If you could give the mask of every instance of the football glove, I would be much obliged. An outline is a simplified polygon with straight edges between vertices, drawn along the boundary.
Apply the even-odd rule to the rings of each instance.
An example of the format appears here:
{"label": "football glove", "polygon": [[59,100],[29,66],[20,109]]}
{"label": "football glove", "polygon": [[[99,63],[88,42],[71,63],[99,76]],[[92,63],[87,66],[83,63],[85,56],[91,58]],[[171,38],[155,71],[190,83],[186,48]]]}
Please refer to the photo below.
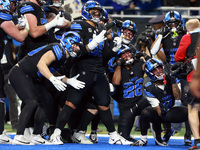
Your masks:
{"label": "football glove", "polygon": [[58,19],[57,26],[63,26],[65,21],[65,19],[63,13],[64,12],[59,12],[59,16],[60,15]]}
{"label": "football glove", "polygon": [[107,37],[105,37],[106,30],[102,30],[100,34],[96,36],[96,34],[93,34],[93,40],[88,44],[88,48],[91,50],[92,50],[96,47],[99,46],[97,45],[107,39]]}
{"label": "football glove", "polygon": [[76,89],[81,89],[85,87],[85,82],[83,82],[76,79],[78,78],[80,74],[79,74],[71,78],[68,78],[67,80],[67,84],[68,84],[75,88]]}
{"label": "football glove", "polygon": [[60,27],[61,23],[63,26],[64,22],[64,17],[60,17],[60,13],[58,14],[57,14],[55,18],[48,23],[44,25],[46,29],[46,31],[47,31],[53,27],[57,26],[58,24]]}
{"label": "football glove", "polygon": [[122,27],[123,21],[116,19],[114,21],[117,27],[120,28]]}
{"label": "football glove", "polygon": [[123,40],[119,37],[115,37],[113,41],[114,42],[114,46],[112,50],[112,51],[117,52],[118,52],[121,47],[122,41]]}
{"label": "football glove", "polygon": [[22,17],[18,18],[18,22],[20,29],[22,29],[27,28],[29,31],[29,25],[27,19],[25,15],[21,15],[21,16]]}
{"label": "football glove", "polygon": [[66,76],[60,76],[56,77],[52,75],[49,80],[50,80],[50,81],[55,87],[58,91],[62,91],[66,90],[67,85],[63,82],[61,80]]}

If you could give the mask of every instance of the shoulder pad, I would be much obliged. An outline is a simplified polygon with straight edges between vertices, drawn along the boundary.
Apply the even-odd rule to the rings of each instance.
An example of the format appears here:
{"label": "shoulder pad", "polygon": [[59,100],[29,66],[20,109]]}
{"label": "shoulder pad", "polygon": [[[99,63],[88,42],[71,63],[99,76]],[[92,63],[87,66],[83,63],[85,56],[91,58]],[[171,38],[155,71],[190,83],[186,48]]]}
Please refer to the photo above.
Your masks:
{"label": "shoulder pad", "polygon": [[82,30],[82,27],[80,23],[78,22],[73,22],[71,25],[71,30]]}
{"label": "shoulder pad", "polygon": [[34,10],[33,6],[29,3],[25,3],[21,5],[20,8],[20,13],[23,14],[25,13],[34,11]]}
{"label": "shoulder pad", "polygon": [[11,12],[9,10],[3,9],[1,10],[0,11],[0,19],[6,20],[7,21],[12,20],[13,17]]}
{"label": "shoulder pad", "polygon": [[[63,50],[61,49],[62,48],[57,45],[55,45],[52,47],[54,52],[57,59],[58,60],[60,60],[62,58],[63,54]],[[64,52],[65,54],[65,51]]]}

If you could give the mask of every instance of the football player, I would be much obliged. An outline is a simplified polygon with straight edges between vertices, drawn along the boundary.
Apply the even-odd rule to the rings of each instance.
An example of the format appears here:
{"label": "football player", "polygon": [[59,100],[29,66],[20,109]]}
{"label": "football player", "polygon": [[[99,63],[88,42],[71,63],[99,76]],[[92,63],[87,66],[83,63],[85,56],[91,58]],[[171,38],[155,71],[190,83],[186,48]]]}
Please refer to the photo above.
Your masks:
{"label": "football player", "polygon": [[116,46],[112,48],[109,48],[108,43],[106,39],[106,31],[104,26],[98,23],[103,15],[103,10],[101,6],[98,2],[94,1],[87,1],[82,8],[82,15],[83,21],[77,21],[72,24],[71,29],[78,31],[83,41],[84,48],[89,52],[81,57],[77,58],[77,68],[76,73],[80,74],[79,79],[86,83],[84,88],[80,90],[77,90],[73,88],[69,88],[69,91],[65,105],[59,114],[56,125],[56,128],[50,139],[54,144],[63,144],[60,138],[61,131],[69,120],[69,118],[74,110],[82,100],[84,94],[91,93],[94,99],[98,106],[98,109],[101,120],[106,127],[109,133],[109,144],[117,144],[128,145],[132,143],[128,141],[123,138],[116,132],[113,121],[109,106],[110,103],[109,86],[105,73],[104,61],[105,63],[113,56],[114,56],[121,46],[121,42],[120,38],[115,38]]}
{"label": "football player", "polygon": [[[178,86],[174,77],[172,77],[164,71],[164,66],[163,64],[160,60],[153,58],[146,61],[145,66],[145,71],[147,75],[151,80],[151,81],[146,83],[144,87],[144,92],[148,100],[151,105],[147,107],[142,111],[140,121],[141,133],[140,140],[131,145],[134,146],[143,146],[147,145],[147,133],[149,126],[150,121],[153,125],[153,127],[151,126],[156,143],[157,144],[163,146],[168,146],[167,142],[168,142],[171,135],[165,134],[162,140],[161,135],[161,123],[164,123],[170,127],[171,127],[171,123],[179,123],[188,120],[188,116],[187,107],[183,106],[174,106],[175,100],[179,98],[180,96],[180,90]],[[169,131],[166,133],[170,133]]]}
{"label": "football player", "polygon": [[[126,139],[132,141],[136,141],[130,135],[135,119],[136,116],[140,114],[143,109],[149,105],[147,99],[143,97],[143,85],[144,67],[144,63],[142,59],[137,59],[134,57],[135,53],[134,49],[128,49],[123,49],[119,55],[114,59],[117,59],[116,63],[117,67],[116,67],[112,78],[112,82],[115,87],[116,87],[115,92],[116,93],[112,96],[118,103],[120,115],[119,114],[118,129],[118,133]],[[149,55],[145,57],[149,58]]]}
{"label": "football player", "polygon": [[[162,60],[164,64],[166,64],[168,68],[169,67],[174,64],[175,64],[175,56],[174,56],[179,46],[180,42],[182,38],[186,33],[186,29],[184,25],[182,28],[182,17],[180,13],[176,11],[170,11],[165,14],[164,22],[165,26],[161,29],[160,33],[159,33],[157,38],[152,45],[151,49],[151,53],[154,55],[157,54],[158,58]],[[185,80],[181,80],[177,78],[177,83],[180,83],[181,93],[181,97],[180,99],[182,103],[182,105],[187,106],[187,101],[186,103],[187,98],[186,96],[187,91],[185,87],[188,86],[188,82]],[[185,122],[186,129],[185,136],[184,134],[185,142],[184,140],[185,145],[190,145],[192,144],[191,137],[191,131],[190,126],[188,121]],[[161,46],[163,49],[163,51],[160,50]]]}
{"label": "football player", "polygon": [[[20,42],[24,41],[28,34],[29,30],[29,25],[27,22],[26,18],[21,19],[21,22],[20,22],[18,27],[16,26],[12,20],[13,18],[12,14],[10,10],[10,4],[8,0],[1,0],[0,3],[0,25],[1,23],[0,32],[0,39],[1,44],[0,49],[0,58],[2,58],[4,49],[4,40],[7,35]],[[0,66],[0,111],[1,109],[0,116],[0,143],[9,144],[13,143],[12,142],[12,140],[2,131],[4,131],[5,105],[6,96],[4,90],[4,76],[2,68]]]}
{"label": "football player", "polygon": [[[16,136],[14,137],[13,144],[25,145],[40,144],[51,144],[40,136],[45,119],[47,112],[48,108],[52,102],[49,98],[48,93],[45,88],[41,83],[41,77],[44,77],[50,81],[55,87],[59,91],[64,91],[67,86],[66,84],[73,86],[76,90],[84,87],[86,83],[77,80],[78,75],[72,78],[68,78],[64,76],[59,76],[55,77],[52,73],[58,68],[65,62],[67,58],[71,57],[75,57],[80,54],[80,42],[81,40],[79,35],[75,32],[70,31],[63,34],[60,43],[54,43],[47,45],[41,47],[30,52],[10,70],[9,75],[9,79],[12,85],[20,99],[25,103],[25,105],[22,110],[19,118],[19,122]],[[27,124],[34,112],[35,112],[34,127],[34,131],[29,142],[24,136],[24,131]]]}

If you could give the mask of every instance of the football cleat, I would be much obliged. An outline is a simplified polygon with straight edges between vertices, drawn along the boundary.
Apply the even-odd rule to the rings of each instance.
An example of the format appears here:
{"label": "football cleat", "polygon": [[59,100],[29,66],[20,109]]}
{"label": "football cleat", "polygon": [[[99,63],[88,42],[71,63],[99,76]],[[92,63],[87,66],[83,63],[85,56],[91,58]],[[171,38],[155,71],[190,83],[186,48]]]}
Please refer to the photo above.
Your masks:
{"label": "football cleat", "polygon": [[168,142],[171,136],[173,136],[175,133],[175,131],[173,127],[171,130],[167,130],[165,134],[166,135],[164,135],[162,140],[166,142]]}
{"label": "football cleat", "polygon": [[160,138],[156,138],[155,141],[156,145],[164,146],[168,146],[168,144]]}
{"label": "football cleat", "polygon": [[147,141],[143,141],[141,138],[140,140],[138,140],[135,142],[130,145],[132,146],[146,146],[147,145]]}
{"label": "football cleat", "polygon": [[32,143],[23,136],[25,135],[15,135],[14,139],[12,143],[14,145],[34,145],[36,144]]}
{"label": "football cleat", "polygon": [[3,131],[2,135],[1,133],[0,136],[0,144],[12,144],[12,140],[13,141],[9,136],[9,134],[8,136],[6,131]]}
{"label": "football cleat", "polygon": [[38,135],[32,134],[30,141],[31,142],[35,144],[41,144],[48,145],[52,145],[54,144],[41,137],[41,136],[39,133]]}
{"label": "football cleat", "polygon": [[113,144],[126,145],[131,145],[133,142],[127,140],[118,134],[117,134],[113,136],[110,136],[109,139],[109,144]]}
{"label": "football cleat", "polygon": [[188,148],[188,150],[200,150],[200,144],[199,146],[195,145],[191,146],[193,147]]}
{"label": "football cleat", "polygon": [[191,146],[192,145],[191,134],[186,132],[184,136],[184,142],[186,146]]}
{"label": "football cleat", "polygon": [[51,136],[50,138],[50,142],[54,144],[55,145],[63,145],[64,144],[61,138],[61,130],[57,128],[56,128],[54,132]]}
{"label": "football cleat", "polygon": [[33,127],[28,127],[30,128],[25,128],[24,132],[24,136],[29,142],[31,137],[31,136],[33,132]]}
{"label": "football cleat", "polygon": [[98,143],[98,139],[96,131],[92,131],[89,137],[90,140],[94,143]]}
{"label": "football cleat", "polygon": [[168,144],[164,141],[160,138],[162,137],[157,137],[153,128],[153,124],[151,122],[150,124],[150,128],[152,132],[152,134],[155,140],[156,145],[164,146],[168,146]]}
{"label": "football cleat", "polygon": [[85,131],[81,131],[77,132],[74,132],[73,137],[72,135],[72,140],[74,143],[87,144],[93,144],[93,142],[92,142],[88,139],[87,139],[85,135]]}

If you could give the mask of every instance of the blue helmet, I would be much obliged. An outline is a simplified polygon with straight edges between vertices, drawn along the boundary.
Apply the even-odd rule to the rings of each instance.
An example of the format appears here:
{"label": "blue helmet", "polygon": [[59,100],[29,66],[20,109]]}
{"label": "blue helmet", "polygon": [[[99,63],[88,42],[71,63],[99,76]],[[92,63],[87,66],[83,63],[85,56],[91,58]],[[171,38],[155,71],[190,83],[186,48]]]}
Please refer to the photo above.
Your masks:
{"label": "blue helmet", "polygon": [[[90,0],[86,2],[84,6],[83,6],[81,11],[82,17],[82,19],[86,20],[90,20],[94,22],[98,22],[102,19],[104,12],[102,6],[96,1],[95,1]],[[92,14],[89,13],[89,10],[93,8],[95,8],[100,10],[100,18],[93,17]]]}
{"label": "blue helmet", "polygon": [[180,13],[176,11],[168,11],[170,12],[166,13],[164,20],[165,25],[168,27],[169,27],[169,23],[173,23],[177,22],[178,24],[176,25],[181,26],[182,24],[182,17]]}
{"label": "blue helmet", "polygon": [[164,68],[163,65],[162,61],[159,61],[161,60],[154,58],[150,58],[152,59],[147,60],[145,64],[145,71],[149,78],[154,81],[161,80],[163,80],[164,72],[162,76],[158,76],[154,75],[152,71],[158,67],[160,67]]}
{"label": "blue helmet", "polygon": [[129,20],[125,20],[122,25],[122,30],[123,30],[127,29],[133,31],[131,32],[135,33],[137,32],[137,28],[136,25],[133,21]]}
{"label": "blue helmet", "polygon": [[0,5],[5,9],[10,10],[10,4],[9,0],[0,0]]}
{"label": "blue helmet", "polygon": [[79,44],[81,43],[81,39],[79,34],[73,31],[67,31],[69,32],[65,32],[62,36],[60,40],[61,45],[64,49],[68,51],[71,57],[76,57],[78,54],[77,53],[73,51],[72,44]]}

